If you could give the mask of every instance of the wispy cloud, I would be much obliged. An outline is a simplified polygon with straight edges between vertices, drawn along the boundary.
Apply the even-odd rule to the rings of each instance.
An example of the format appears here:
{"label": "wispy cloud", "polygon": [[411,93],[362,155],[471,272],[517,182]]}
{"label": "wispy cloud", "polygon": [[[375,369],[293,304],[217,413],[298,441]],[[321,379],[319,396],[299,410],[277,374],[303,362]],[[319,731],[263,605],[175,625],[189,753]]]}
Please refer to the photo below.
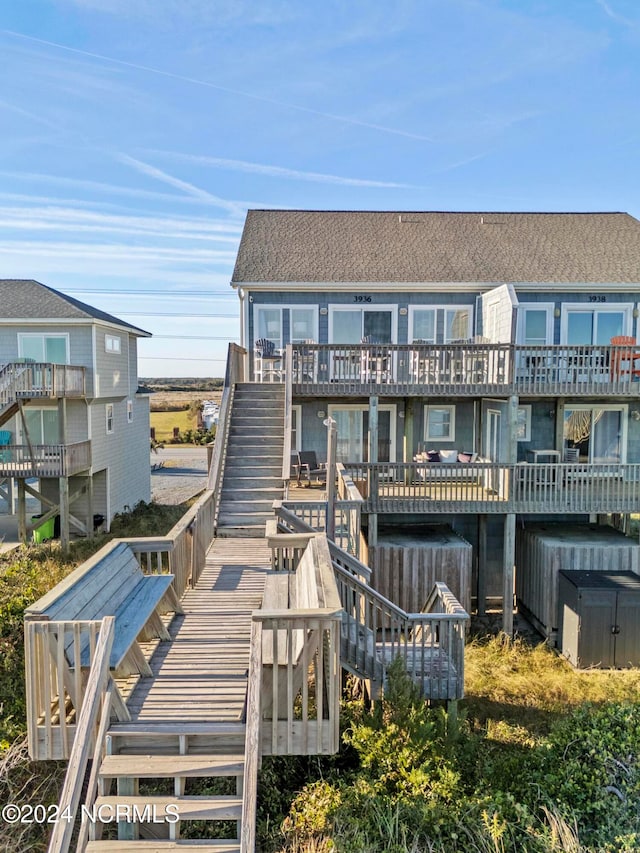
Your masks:
{"label": "wispy cloud", "polygon": [[243,90],[235,89],[197,78],[171,72],[149,66],[117,59],[106,55],[74,48],[55,42],[38,38],[7,29],[0,29],[0,33],[50,47],[121,66],[212,89],[236,96],[316,116],[349,125],[357,126],[385,133],[421,141],[434,142],[431,137],[398,128],[394,128],[373,122],[360,120],[356,118],[323,111],[297,104],[272,98]]}
{"label": "wispy cloud", "polygon": [[636,29],[640,28],[640,20],[638,19],[633,20],[621,14],[617,11],[613,9],[611,5],[604,0],[597,0],[598,4],[611,19],[632,29]]}
{"label": "wispy cloud", "polygon": [[207,201],[237,215],[244,213],[242,207],[235,202],[226,200],[212,194],[205,190],[171,175],[149,164],[125,154],[118,154],[117,159],[124,164],[131,166],[141,173],[182,191],[189,196]]}
{"label": "wispy cloud", "polygon": [[152,149],[149,153],[222,169],[238,171],[282,179],[305,181],[345,186],[381,188],[423,189],[411,184],[355,178],[295,169],[240,160],[214,157],[203,155],[193,155]]}

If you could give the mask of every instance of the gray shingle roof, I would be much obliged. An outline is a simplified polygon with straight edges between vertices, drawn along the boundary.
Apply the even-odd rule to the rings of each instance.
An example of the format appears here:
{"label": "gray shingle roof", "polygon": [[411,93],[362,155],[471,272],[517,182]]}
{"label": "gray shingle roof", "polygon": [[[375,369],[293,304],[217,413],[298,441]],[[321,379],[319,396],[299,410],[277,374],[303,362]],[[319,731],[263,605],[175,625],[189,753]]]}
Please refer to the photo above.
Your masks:
{"label": "gray shingle roof", "polygon": [[232,281],[235,285],[245,282],[573,282],[627,283],[640,282],[640,222],[627,213],[516,213],[392,212],[251,210],[247,215]]}
{"label": "gray shingle roof", "polygon": [[150,333],[143,330],[113,316],[40,283],[34,280],[26,280],[0,279],[0,322],[4,319],[72,320],[83,319],[97,320],[115,324],[143,336],[150,336]]}

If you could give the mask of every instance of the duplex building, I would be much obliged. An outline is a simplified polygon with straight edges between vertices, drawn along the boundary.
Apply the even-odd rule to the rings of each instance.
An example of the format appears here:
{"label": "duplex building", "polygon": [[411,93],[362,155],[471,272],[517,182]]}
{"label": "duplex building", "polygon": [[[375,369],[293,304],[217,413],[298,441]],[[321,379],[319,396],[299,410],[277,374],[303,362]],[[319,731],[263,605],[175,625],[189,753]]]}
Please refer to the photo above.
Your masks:
{"label": "duplex building", "polygon": [[11,511],[17,505],[20,535],[27,535],[26,494],[32,494],[42,503],[42,521],[59,515],[61,537],[66,542],[70,531],[89,535],[97,522],[108,525],[113,515],[150,498],[149,435],[149,397],[138,392],[137,341],[150,333],[33,280],[0,280],[0,487]]}
{"label": "duplex building", "polygon": [[[328,416],[337,423],[337,455],[363,495],[363,518],[374,576],[400,571],[399,564],[385,566],[384,543],[399,543],[404,532],[406,553],[435,536],[465,543],[473,555],[454,592],[464,604],[473,602],[479,613],[494,605],[502,607],[504,628],[511,631],[514,596],[548,637],[558,630],[557,573],[586,551],[576,568],[640,570],[637,544],[622,535],[640,504],[640,329],[640,222],[626,213],[393,212],[252,210],[248,213],[232,281],[240,297],[242,342],[248,354],[246,368],[252,380],[287,383],[291,450],[314,450],[321,461],[326,456]],[[549,536],[556,561],[552,576],[546,577],[548,559],[535,556]],[[408,569],[404,585],[413,583]]]}

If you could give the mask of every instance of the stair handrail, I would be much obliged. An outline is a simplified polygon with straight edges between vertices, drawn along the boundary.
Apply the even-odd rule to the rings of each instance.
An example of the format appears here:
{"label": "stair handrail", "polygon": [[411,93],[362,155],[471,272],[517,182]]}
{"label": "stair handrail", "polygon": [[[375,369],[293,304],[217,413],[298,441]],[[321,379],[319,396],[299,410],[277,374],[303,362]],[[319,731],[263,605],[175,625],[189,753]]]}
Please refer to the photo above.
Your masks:
{"label": "stair handrail", "polygon": [[218,422],[208,478],[207,489],[213,492],[215,505],[214,526],[217,524],[217,520],[223,479],[225,459],[230,427],[231,413],[236,382],[244,381],[244,361],[242,357],[247,354],[245,349],[233,343],[229,343],[223,393],[220,408]]}
{"label": "stair handrail", "polygon": [[253,619],[251,629],[249,670],[248,671],[247,706],[245,728],[245,755],[243,785],[243,796],[240,838],[240,853],[254,853],[255,846],[257,797],[257,782],[261,751],[261,742],[260,738],[261,726],[262,660],[262,624],[260,620]]}
{"label": "stair handrail", "polygon": [[[114,639],[115,617],[109,616],[103,619],[88,677],[84,700],[78,718],[75,736],[59,801],[58,817],[49,840],[48,853],[68,853],[70,847],[90,755],[91,745],[101,710],[103,715],[100,719],[94,750],[94,766],[97,764],[110,715],[111,678],[109,665],[111,649]],[[87,794],[87,804],[92,805],[94,794],[90,789]],[[91,778],[95,790],[97,769],[92,768]],[[81,831],[77,851],[84,850]],[[83,816],[87,813],[83,808]]]}
{"label": "stair handrail", "polygon": [[291,456],[292,448],[291,444],[292,422],[292,375],[293,371],[292,348],[292,344],[287,344],[285,354],[285,393],[284,416],[284,439],[282,469],[282,478],[285,483],[290,479],[291,473]]}

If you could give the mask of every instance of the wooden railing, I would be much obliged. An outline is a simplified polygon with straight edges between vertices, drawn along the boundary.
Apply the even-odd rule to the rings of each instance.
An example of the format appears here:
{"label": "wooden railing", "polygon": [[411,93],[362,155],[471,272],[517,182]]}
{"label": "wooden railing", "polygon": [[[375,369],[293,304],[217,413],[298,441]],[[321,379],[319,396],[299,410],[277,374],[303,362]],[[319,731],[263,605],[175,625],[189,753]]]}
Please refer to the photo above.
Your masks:
{"label": "wooden railing", "polygon": [[327,541],[323,535],[312,535],[294,571],[268,576],[262,608],[253,612],[253,620],[261,625],[262,659],[262,750],[264,754],[329,754],[339,749],[340,650],[341,611]]}
{"label": "wooden railing", "polygon": [[465,632],[469,617],[445,584],[437,583],[422,613],[407,613],[353,575],[334,563],[334,570],[343,609],[342,660],[357,675],[376,684],[378,689],[384,684],[388,666],[400,657],[407,673],[419,688],[425,699],[459,700],[464,694],[464,654]]}
{"label": "wooden railing", "polygon": [[208,488],[214,495],[214,527],[217,520],[217,514],[224,473],[224,468],[229,432],[234,392],[236,383],[244,381],[244,376],[246,351],[234,343],[229,344],[224,386],[220,409],[219,418],[208,477]]}
{"label": "wooden railing", "polygon": [[88,840],[88,815],[94,802],[97,789],[97,774],[104,751],[106,731],[109,724],[113,684],[110,677],[109,658],[114,636],[114,617],[105,617],[100,624],[99,634],[89,671],[84,701],[77,717],[77,729],[59,802],[59,815],[63,816],[54,823],[48,846],[48,853],[67,853],[70,848],[74,831],[76,827],[79,807],[90,757],[93,758],[76,846],[77,853],[84,851]]}
{"label": "wooden railing", "polygon": [[42,398],[81,397],[85,396],[85,367],[45,363],[23,363],[17,362],[5,364],[0,370],[0,409],[20,398]]}
{"label": "wooden railing", "polygon": [[640,397],[640,383],[634,382],[633,363],[640,346],[598,345],[587,346],[567,345],[528,346],[508,343],[466,343],[432,344],[415,342],[408,344],[293,344],[286,360],[295,395],[340,395],[376,393],[388,396],[409,396],[417,394],[469,396],[504,395],[559,396],[565,394]]}
{"label": "wooden railing", "polygon": [[439,512],[449,511],[494,513],[559,512],[565,513],[620,512],[634,512],[640,501],[640,463],[526,463],[512,464],[486,463],[350,463],[345,466],[365,494],[363,511],[382,513]]}
{"label": "wooden railing", "polygon": [[[464,690],[464,644],[469,615],[444,583],[436,583],[421,613],[407,613],[368,585],[370,569],[354,557],[346,553],[334,543],[328,542],[331,563],[343,611],[341,630],[341,665],[363,679],[372,681],[377,691],[383,685],[388,666],[399,656],[407,670],[426,698],[454,701],[462,697]],[[297,537],[311,530],[284,506],[277,509],[278,529],[283,532],[295,530]]]}
{"label": "wooden railing", "polygon": [[335,541],[339,543],[342,548],[359,559],[361,553],[361,513],[364,500],[360,492],[353,481],[350,472],[346,471],[343,463],[338,463],[337,468],[338,495],[339,499],[336,503],[336,512]]}
{"label": "wooden railing", "polygon": [[257,797],[257,784],[261,753],[262,685],[262,649],[263,645],[262,624],[261,620],[253,620],[251,629],[250,652],[247,693],[247,708],[245,728],[245,759],[244,768],[242,818],[240,830],[240,853],[254,853],[255,848]]}
{"label": "wooden railing", "polygon": [[42,445],[4,445],[0,447],[0,475],[20,478],[41,477],[54,477],[69,476],[89,469],[91,465],[91,441],[83,441],[70,444]]}

